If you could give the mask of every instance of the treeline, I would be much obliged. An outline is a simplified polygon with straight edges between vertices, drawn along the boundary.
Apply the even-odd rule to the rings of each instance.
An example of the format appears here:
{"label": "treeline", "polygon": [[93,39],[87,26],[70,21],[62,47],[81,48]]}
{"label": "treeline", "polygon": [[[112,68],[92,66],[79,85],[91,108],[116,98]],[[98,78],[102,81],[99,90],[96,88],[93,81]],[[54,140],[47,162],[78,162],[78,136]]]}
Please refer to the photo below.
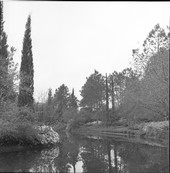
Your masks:
{"label": "treeline", "polygon": [[81,93],[82,99],[79,104],[84,108],[89,109],[96,114],[96,119],[106,119],[107,101],[107,85],[106,81],[108,81],[108,97],[110,105],[109,108],[109,121],[112,122],[119,119],[123,119],[127,122],[131,123],[143,121],[156,121],[165,120],[169,119],[169,37],[170,39],[169,31],[167,32],[157,24],[149,33],[143,44],[143,50],[136,49],[132,50],[133,60],[132,58],[133,63],[131,68],[127,68],[119,72],[115,71],[107,76],[102,76],[102,74],[95,70],[93,74],[88,77],[86,82],[82,88]]}
{"label": "treeline", "polygon": [[43,122],[49,125],[53,125],[59,123],[66,123],[77,113],[78,109],[78,100],[76,96],[74,94],[74,88],[70,94],[68,87],[66,85],[62,84],[59,88],[56,89],[54,94],[52,94],[52,89],[49,89],[48,92],[48,96],[45,102],[36,102],[35,105],[35,111],[37,114],[38,118],[40,122]]}
{"label": "treeline", "polygon": [[[82,87],[80,91],[82,98],[79,102],[74,93],[74,89],[70,92],[67,86],[63,84],[55,90],[54,95],[51,89],[48,90],[48,98],[43,102],[38,102],[33,99],[34,89],[34,71],[31,34],[31,16],[29,15],[26,23],[24,36],[20,70],[18,73],[17,68],[18,65],[14,63],[13,58],[15,51],[14,47],[9,48],[7,41],[7,36],[3,27],[4,23],[3,18],[3,4],[0,0],[1,17],[0,18],[0,123],[2,124],[6,123],[10,128],[14,125],[19,128],[20,125],[24,123],[30,126],[34,123],[41,123],[50,125],[63,124],[67,124],[71,121],[73,125],[80,125],[89,121],[100,121],[112,124],[118,120],[123,120],[128,123],[131,123],[145,121],[157,121],[169,119],[169,50],[169,41],[170,35],[168,30],[167,32],[157,24],[149,33],[143,43],[143,47],[141,50],[137,49],[132,50],[133,64],[131,68],[127,68],[119,72],[113,70],[113,73],[104,76],[96,70],[87,78],[85,83]],[[2,125],[0,130],[4,129],[9,130],[6,126]]]}
{"label": "treeline", "polygon": [[[41,109],[42,112],[40,117],[52,122],[68,122],[72,119],[78,124],[80,120],[81,122],[96,121],[109,122],[109,124],[113,124],[118,120],[122,120],[128,124],[136,122],[136,123],[146,121],[160,121],[169,119],[169,31],[166,32],[158,23],[149,33],[143,44],[143,50],[136,49],[132,50],[133,59],[132,60],[132,67],[124,69],[120,72],[114,71],[110,74],[104,76],[96,70],[87,78],[85,83],[82,87],[80,91],[82,98],[79,102],[74,95],[74,89],[71,95],[68,91],[68,87],[63,84],[56,90],[53,96],[52,95],[51,88],[48,93],[48,97],[45,103],[36,103],[36,110],[40,111]],[[74,106],[68,106],[72,101]],[[74,98],[70,103],[71,96]]]}

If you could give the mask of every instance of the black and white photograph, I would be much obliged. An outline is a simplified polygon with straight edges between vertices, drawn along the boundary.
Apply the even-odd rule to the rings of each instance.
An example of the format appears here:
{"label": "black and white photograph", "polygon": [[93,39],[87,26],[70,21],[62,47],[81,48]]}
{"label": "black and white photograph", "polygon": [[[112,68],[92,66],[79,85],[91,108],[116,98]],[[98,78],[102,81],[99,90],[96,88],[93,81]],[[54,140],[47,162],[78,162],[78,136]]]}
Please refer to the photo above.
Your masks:
{"label": "black and white photograph", "polygon": [[170,2],[166,1],[68,1],[0,0],[0,172],[65,173],[169,173],[169,69],[170,47]]}

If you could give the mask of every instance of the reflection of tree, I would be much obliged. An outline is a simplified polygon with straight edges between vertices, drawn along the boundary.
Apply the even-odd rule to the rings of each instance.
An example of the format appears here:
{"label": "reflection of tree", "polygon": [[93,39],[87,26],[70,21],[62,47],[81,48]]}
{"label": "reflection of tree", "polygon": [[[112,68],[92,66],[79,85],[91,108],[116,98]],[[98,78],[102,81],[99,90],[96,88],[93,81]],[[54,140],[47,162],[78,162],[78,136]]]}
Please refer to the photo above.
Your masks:
{"label": "reflection of tree", "polygon": [[28,171],[32,166],[36,160],[37,159],[40,157],[40,151],[42,150],[37,150],[37,152],[34,151],[36,150],[28,149],[24,149],[26,150],[12,152],[8,152],[0,153],[0,172],[15,172],[19,171],[24,172],[28,172]]}
{"label": "reflection of tree", "polygon": [[167,158],[169,154],[168,148],[164,148],[149,146],[148,145],[134,144],[126,142],[119,142],[107,140],[91,139],[77,139],[72,137],[70,141],[64,136],[61,145],[50,148],[43,149],[26,149],[21,151],[1,153],[0,156],[0,172],[18,172],[16,171],[27,172],[29,171],[34,172],[62,172],[69,173],[72,167],[74,172],[78,171],[80,170],[76,170],[76,164],[79,160],[81,158],[83,165],[82,167],[85,173],[95,173],[106,172],[111,173],[136,172],[169,172],[169,163]]}
{"label": "reflection of tree", "polygon": [[89,142],[88,144],[83,146],[85,150],[85,152],[81,153],[81,156],[83,160],[83,169],[85,173],[88,172],[98,172],[96,173],[104,172],[107,168],[107,162],[105,158],[105,157],[107,154],[106,145],[103,145],[105,144],[98,141],[94,142],[90,141]]}
{"label": "reflection of tree", "polygon": [[122,165],[124,170],[125,169],[129,171],[130,172],[168,172],[168,165],[169,165],[167,161],[166,155],[162,154],[165,153],[162,151],[166,149],[165,148],[151,147],[143,145],[128,143],[123,143],[119,148],[119,155],[121,158],[123,165]]}
{"label": "reflection of tree", "polygon": [[59,157],[55,159],[55,165],[58,166],[59,171],[62,172],[69,172],[70,168],[70,163],[73,167],[74,172],[76,171],[75,166],[78,160],[79,148],[77,143],[75,143],[77,142],[73,140],[69,141],[66,137],[62,139],[64,140],[63,141],[60,147],[60,153]]}
{"label": "reflection of tree", "polygon": [[111,158],[111,147],[109,142],[107,142],[107,149],[108,155],[109,169],[109,173],[113,172],[112,171]]}
{"label": "reflection of tree", "polygon": [[73,166],[74,172],[75,173],[76,171],[76,170],[75,166],[78,160],[78,156],[79,152],[78,147],[75,145],[74,144],[70,145],[70,149],[69,147],[70,150],[68,154],[68,162]]}
{"label": "reflection of tree", "polygon": [[114,172],[117,173],[118,171],[118,162],[117,151],[118,153],[117,148],[117,143],[115,143],[114,146],[113,151],[114,149]]}

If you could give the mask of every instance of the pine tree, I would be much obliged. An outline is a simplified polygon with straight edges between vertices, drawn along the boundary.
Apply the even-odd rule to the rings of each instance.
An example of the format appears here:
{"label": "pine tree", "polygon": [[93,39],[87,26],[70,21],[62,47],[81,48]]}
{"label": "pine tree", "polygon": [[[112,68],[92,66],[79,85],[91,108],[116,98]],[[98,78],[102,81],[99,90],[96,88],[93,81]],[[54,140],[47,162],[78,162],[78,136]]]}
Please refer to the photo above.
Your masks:
{"label": "pine tree", "polygon": [[34,79],[33,59],[32,48],[31,29],[31,17],[29,14],[27,21],[25,28],[26,28],[24,36],[23,44],[22,57],[21,65],[20,70],[20,81],[19,88],[18,105],[19,107],[23,106],[27,106],[31,108],[32,108],[34,99],[33,98],[34,86],[34,82],[33,77]]}
{"label": "pine tree", "polygon": [[52,95],[52,90],[51,87],[48,91],[48,95],[47,104],[49,107],[52,103],[53,98]]}
{"label": "pine tree", "polygon": [[77,109],[78,107],[77,101],[78,103],[78,101],[75,95],[74,94],[74,90],[73,88],[71,95],[69,97],[69,105],[68,103],[69,108],[72,108]]}
{"label": "pine tree", "polygon": [[87,80],[83,87],[82,88],[81,93],[82,99],[80,103],[80,106],[84,107],[88,107],[92,110],[94,111],[99,110],[102,108],[103,101],[106,99],[104,99],[105,95],[105,83],[104,78],[98,71],[94,70],[94,73],[90,75],[90,76],[86,78]]}

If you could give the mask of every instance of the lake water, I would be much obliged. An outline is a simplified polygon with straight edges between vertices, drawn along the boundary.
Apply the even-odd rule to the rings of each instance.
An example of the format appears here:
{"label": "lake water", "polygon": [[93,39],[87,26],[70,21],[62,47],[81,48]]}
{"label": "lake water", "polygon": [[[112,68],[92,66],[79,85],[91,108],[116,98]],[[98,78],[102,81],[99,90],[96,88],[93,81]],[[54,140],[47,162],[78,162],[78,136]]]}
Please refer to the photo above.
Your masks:
{"label": "lake water", "polygon": [[62,143],[53,147],[41,149],[41,148],[24,149],[19,151],[6,151],[0,153],[0,172],[50,172],[66,173],[71,172],[82,173],[80,172],[89,173],[102,173],[106,172],[111,173],[138,173],[138,172],[142,173],[146,172],[161,173],[169,172],[169,149],[166,147],[162,147],[152,146],[144,144],[139,144],[117,140],[111,138],[107,139],[102,139],[98,138],[94,139],[89,139],[85,137],[72,136],[62,136]]}

